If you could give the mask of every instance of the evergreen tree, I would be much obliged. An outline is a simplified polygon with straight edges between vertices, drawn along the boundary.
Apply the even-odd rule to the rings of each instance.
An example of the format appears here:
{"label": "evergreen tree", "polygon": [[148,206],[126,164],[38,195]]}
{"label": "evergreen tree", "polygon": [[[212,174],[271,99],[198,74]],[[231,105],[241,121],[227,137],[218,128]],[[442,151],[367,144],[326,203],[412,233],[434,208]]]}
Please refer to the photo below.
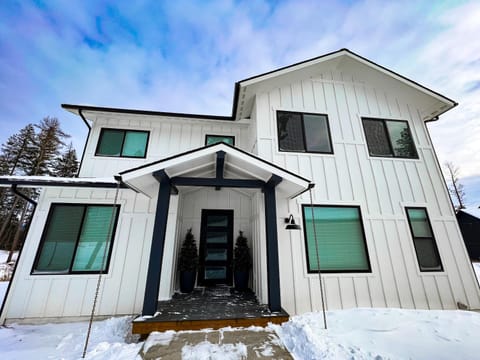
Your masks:
{"label": "evergreen tree", "polygon": [[192,229],[189,229],[187,233],[184,241],[182,245],[178,262],[178,269],[181,271],[196,271],[198,264],[198,254],[196,242],[192,233]]}
{"label": "evergreen tree", "polygon": [[463,185],[459,181],[460,169],[451,162],[445,162],[445,166],[447,170],[450,184],[448,188],[451,197],[453,202],[456,203],[456,210],[465,209],[465,193]]}
{"label": "evergreen tree", "polygon": [[6,143],[1,146],[1,153],[2,151],[0,162],[2,163],[0,166],[1,175],[23,175],[24,172],[22,160],[28,152],[31,152],[33,148],[36,135],[33,124],[29,124],[21,129],[18,134],[14,134],[8,138]]}
{"label": "evergreen tree", "polygon": [[73,177],[77,174],[78,170],[78,162],[76,152],[71,142],[66,150],[59,156],[57,157],[53,167],[52,175],[59,177]]}
{"label": "evergreen tree", "polygon": [[248,271],[252,264],[251,258],[247,241],[247,238],[243,236],[243,232],[239,230],[239,236],[237,237],[234,252],[234,258],[233,265],[235,271]]}

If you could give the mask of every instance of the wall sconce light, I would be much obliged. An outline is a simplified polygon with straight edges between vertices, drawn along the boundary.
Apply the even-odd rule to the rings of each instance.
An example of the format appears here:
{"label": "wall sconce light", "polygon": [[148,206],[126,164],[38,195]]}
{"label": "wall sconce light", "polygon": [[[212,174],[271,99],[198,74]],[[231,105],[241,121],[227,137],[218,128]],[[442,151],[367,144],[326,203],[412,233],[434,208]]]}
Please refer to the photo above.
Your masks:
{"label": "wall sconce light", "polygon": [[296,224],[292,214],[289,214],[291,215],[287,218],[285,218],[285,223],[287,223],[286,228],[284,229],[291,230],[299,230],[301,229],[300,225]]}

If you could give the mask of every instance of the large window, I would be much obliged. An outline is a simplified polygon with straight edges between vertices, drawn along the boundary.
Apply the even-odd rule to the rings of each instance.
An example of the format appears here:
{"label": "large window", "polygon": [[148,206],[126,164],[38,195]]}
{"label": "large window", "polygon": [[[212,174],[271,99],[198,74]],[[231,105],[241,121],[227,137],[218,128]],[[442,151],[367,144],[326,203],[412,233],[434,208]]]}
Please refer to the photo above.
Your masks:
{"label": "large window", "polygon": [[[330,206],[314,205],[313,207],[306,205],[302,205],[303,215],[304,231],[307,255],[308,272],[318,272],[320,263],[320,270],[323,272],[371,272],[370,265],[361,216],[360,208],[353,206]],[[317,255],[317,246],[318,248],[318,258]],[[315,230],[313,225],[315,222]]]}
{"label": "large window", "polygon": [[333,153],[332,148],[328,120],[328,115],[304,113],[281,111],[277,111],[277,119],[279,151],[301,152],[324,153]]}
{"label": "large window", "polygon": [[443,271],[442,265],[428,216],[425,208],[406,208],[407,215],[413,240],[419,266],[421,271]]}
{"label": "large window", "polygon": [[52,204],[50,210],[45,228],[32,272],[33,274],[44,273],[57,273],[61,274],[98,272],[102,269],[107,270],[108,266],[118,214],[118,206],[114,208],[110,205],[61,204]]}
{"label": "large window", "polygon": [[145,158],[149,134],[149,131],[126,130],[116,129],[104,129],[101,130],[99,142],[96,151],[95,155],[100,156],[126,157]]}
{"label": "large window", "polygon": [[407,158],[418,158],[416,150],[410,130],[407,121],[378,119],[370,118],[362,118],[368,149],[371,156]]}
{"label": "large window", "polygon": [[236,145],[235,144],[235,138],[234,136],[222,135],[206,135],[205,140],[205,145],[210,145],[222,142],[232,146]]}

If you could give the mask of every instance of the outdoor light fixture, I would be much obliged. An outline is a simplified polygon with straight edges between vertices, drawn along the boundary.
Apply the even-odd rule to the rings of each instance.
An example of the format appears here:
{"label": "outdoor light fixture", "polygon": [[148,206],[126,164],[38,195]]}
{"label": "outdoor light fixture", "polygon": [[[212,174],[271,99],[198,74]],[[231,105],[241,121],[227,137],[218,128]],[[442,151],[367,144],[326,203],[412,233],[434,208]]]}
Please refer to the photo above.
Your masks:
{"label": "outdoor light fixture", "polygon": [[291,215],[287,218],[285,218],[285,223],[289,223],[287,224],[285,229],[290,230],[299,230],[301,229],[300,225],[296,224],[292,214],[289,214]]}

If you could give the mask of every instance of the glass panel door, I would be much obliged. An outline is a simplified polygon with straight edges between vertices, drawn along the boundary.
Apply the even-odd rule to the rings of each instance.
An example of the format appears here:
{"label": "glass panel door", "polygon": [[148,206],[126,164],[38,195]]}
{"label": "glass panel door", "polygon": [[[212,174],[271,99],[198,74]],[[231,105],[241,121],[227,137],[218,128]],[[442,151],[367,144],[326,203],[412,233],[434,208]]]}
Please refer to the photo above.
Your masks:
{"label": "glass panel door", "polygon": [[231,264],[233,253],[233,210],[202,210],[202,217],[200,243],[200,257],[199,284],[204,285],[227,284],[232,285],[232,273]]}

